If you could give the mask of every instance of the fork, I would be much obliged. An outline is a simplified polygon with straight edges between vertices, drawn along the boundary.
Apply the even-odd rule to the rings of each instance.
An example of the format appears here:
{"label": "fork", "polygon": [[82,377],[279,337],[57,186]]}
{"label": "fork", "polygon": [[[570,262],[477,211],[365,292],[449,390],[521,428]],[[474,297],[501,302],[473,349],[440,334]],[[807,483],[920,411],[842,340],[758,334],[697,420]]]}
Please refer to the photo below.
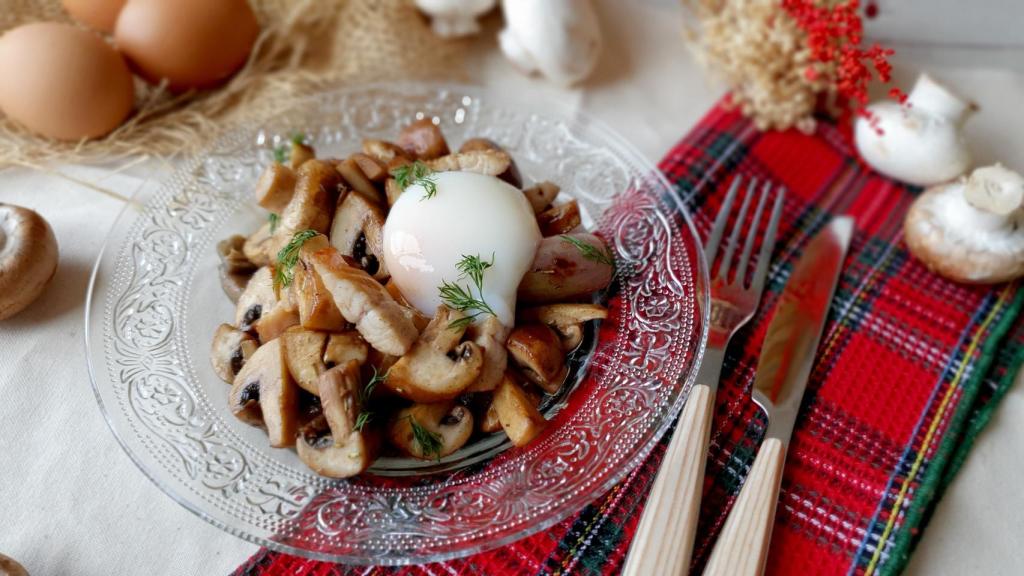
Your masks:
{"label": "fork", "polygon": [[[623,571],[625,576],[684,575],[688,573],[699,513],[705,464],[715,396],[727,346],[732,336],[754,316],[762,293],[781,215],[785,190],[779,186],[762,241],[757,263],[748,287],[748,267],[764,211],[773,186],[767,181],[757,193],[757,179],[752,177],[721,257],[717,275],[710,282],[710,316],[708,340],[702,364],[687,399],[649,497]],[[710,271],[719,254],[724,233],[743,178],[735,176],[703,250]],[[737,263],[733,280],[729,278],[744,222],[754,196],[760,196]]]}

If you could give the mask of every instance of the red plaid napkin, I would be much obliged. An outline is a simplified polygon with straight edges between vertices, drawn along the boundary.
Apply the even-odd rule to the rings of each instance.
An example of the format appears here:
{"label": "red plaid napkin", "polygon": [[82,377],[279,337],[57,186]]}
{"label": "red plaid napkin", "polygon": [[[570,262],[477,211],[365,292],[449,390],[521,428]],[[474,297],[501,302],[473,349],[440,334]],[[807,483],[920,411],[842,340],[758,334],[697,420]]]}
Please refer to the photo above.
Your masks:
{"label": "red plaid napkin", "polygon": [[[959,286],[933,275],[909,255],[902,240],[902,219],[916,192],[864,169],[834,126],[822,125],[815,134],[760,132],[739,115],[716,107],[662,162],[661,168],[690,205],[701,233],[706,234],[723,197],[726,185],[735,173],[769,179],[790,189],[763,304],[754,320],[734,338],[727,355],[717,400],[694,566],[701,569],[755,455],[766,422],[749,397],[757,356],[778,295],[806,242],[835,214],[850,214],[857,218],[857,233],[839,287],[788,455],[767,569],[769,574],[899,574],[935,503],[1011,381],[1024,355],[1024,327],[1015,322],[1024,294],[1015,284],[987,288]],[[305,575],[352,574],[618,574],[666,445],[664,439],[639,469],[579,513],[548,530],[494,551],[440,564],[390,569],[332,565],[262,550],[237,570],[236,575],[283,574]]]}

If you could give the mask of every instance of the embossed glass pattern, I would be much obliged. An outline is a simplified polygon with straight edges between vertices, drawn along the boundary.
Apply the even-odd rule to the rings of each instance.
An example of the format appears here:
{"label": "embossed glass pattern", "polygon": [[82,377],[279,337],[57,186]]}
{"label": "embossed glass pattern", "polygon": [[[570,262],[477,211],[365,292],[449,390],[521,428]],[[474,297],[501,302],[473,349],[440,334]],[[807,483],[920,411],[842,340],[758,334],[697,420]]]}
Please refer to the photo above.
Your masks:
{"label": "embossed glass pattern", "polygon": [[[411,84],[365,86],[313,95],[296,102],[267,125],[232,132],[206,153],[186,160],[172,175],[154,177],[153,189],[121,215],[96,266],[87,306],[86,339],[92,380],[102,411],[125,450],[147,476],[188,509],[231,533],[277,550],[339,562],[392,564],[419,563],[466,555],[504,544],[549,526],[575,512],[625,476],[644,457],[680,410],[704,346],[707,277],[694,231],[674,192],[654,167],[602,124],[579,114],[568,115],[549,105],[524,105],[480,88]],[[358,149],[362,137],[391,138],[414,116],[435,117],[454,144],[474,135],[493,139],[511,151],[527,181],[552,180],[580,202],[585,224],[611,243],[619,265],[618,288],[609,300],[610,317],[590,332],[572,359],[568,386],[542,407],[550,422],[545,432],[526,448],[514,449],[501,434],[485,437],[437,463],[383,457],[367,475],[346,482],[322,478],[309,471],[290,450],[270,449],[264,432],[234,420],[226,406],[228,387],[215,376],[208,362],[209,341],[217,325],[232,318],[233,307],[220,290],[214,244],[226,235],[251,231],[267,218],[251,201],[252,186],[277,145],[298,131],[307,134],[321,155],[340,156]]]}

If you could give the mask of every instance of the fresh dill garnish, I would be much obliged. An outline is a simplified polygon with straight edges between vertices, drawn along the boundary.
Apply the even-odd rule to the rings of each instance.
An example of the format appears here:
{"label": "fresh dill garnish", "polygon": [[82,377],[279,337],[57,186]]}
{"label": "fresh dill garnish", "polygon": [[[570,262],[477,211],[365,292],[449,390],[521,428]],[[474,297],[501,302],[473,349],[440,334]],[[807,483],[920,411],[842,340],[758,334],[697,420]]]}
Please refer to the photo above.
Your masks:
{"label": "fresh dill garnish", "polygon": [[567,235],[561,235],[562,240],[571,244],[579,251],[584,258],[596,262],[610,266],[615,268],[615,260],[609,248],[603,251],[592,245],[577,238]]}
{"label": "fresh dill garnish", "polygon": [[441,436],[421,426],[412,415],[407,415],[406,418],[409,422],[412,430],[415,441],[419,445],[422,455],[427,456],[434,454],[437,460],[440,460],[442,445],[443,447]]}
{"label": "fresh dill garnish", "polygon": [[483,298],[482,289],[484,272],[494,264],[494,254],[490,261],[484,261],[479,255],[473,256],[463,255],[461,260],[456,265],[460,273],[458,280],[469,279],[476,288],[476,296],[471,285],[464,286],[454,282],[443,281],[439,289],[442,302],[450,308],[466,314],[463,318],[451,322],[448,327],[454,330],[461,329],[469,325],[481,314],[489,314],[496,317],[496,314]]}
{"label": "fresh dill garnish", "polygon": [[355,429],[360,432],[366,424],[374,418],[374,412],[365,409],[377,385],[385,381],[388,377],[389,371],[382,374],[378,373],[377,368],[372,366],[373,372],[372,378],[366,384],[359,394],[359,401],[361,410],[357,417]]}
{"label": "fresh dill garnish", "polygon": [[269,230],[272,235],[276,230],[279,223],[280,218],[278,214],[274,213],[270,213],[268,216]]}
{"label": "fresh dill garnish", "polygon": [[425,193],[421,200],[432,198],[437,194],[437,185],[433,175],[433,171],[425,164],[418,160],[410,164],[406,164],[392,169],[390,173],[395,179],[403,191],[410,186],[418,184],[424,188]]}
{"label": "fresh dill garnish", "polygon": [[280,144],[273,149],[273,155],[275,162],[283,164],[290,159],[291,151],[291,145],[295,145],[304,144],[306,137],[307,136],[300,132],[292,135],[286,143]]}
{"label": "fresh dill garnish", "polygon": [[296,233],[288,243],[278,252],[277,259],[277,265],[275,275],[275,283],[279,286],[286,287],[293,281],[293,269],[298,260],[300,249],[305,242],[319,234],[314,230],[306,230]]}

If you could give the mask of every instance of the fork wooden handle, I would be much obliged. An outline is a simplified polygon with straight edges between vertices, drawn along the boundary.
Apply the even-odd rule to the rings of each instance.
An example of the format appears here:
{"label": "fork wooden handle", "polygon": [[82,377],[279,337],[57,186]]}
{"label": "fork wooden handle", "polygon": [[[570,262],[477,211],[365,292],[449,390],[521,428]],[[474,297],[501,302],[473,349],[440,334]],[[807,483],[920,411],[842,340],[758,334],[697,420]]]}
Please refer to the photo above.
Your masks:
{"label": "fork wooden handle", "polygon": [[624,567],[624,576],[684,575],[688,572],[700,507],[703,479],[714,399],[714,394],[708,385],[697,384],[692,387],[652,489]]}
{"label": "fork wooden handle", "polygon": [[704,571],[704,576],[756,576],[763,572],[770,542],[786,451],[781,441],[775,438],[767,438],[762,444],[738,497],[728,517]]}

